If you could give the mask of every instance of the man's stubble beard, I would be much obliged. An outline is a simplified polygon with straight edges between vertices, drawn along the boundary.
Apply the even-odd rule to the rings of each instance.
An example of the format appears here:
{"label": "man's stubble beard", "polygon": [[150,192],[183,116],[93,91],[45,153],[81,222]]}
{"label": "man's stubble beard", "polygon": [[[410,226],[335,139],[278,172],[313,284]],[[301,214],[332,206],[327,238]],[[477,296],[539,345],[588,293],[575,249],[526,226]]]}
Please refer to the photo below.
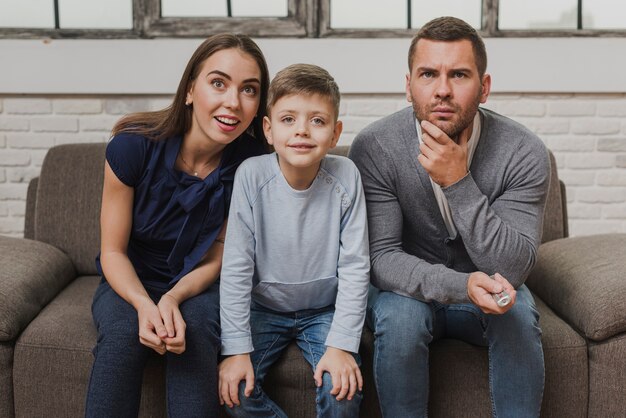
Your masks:
{"label": "man's stubble beard", "polygon": [[[472,123],[479,106],[482,93],[482,86],[475,99],[469,107],[465,109],[461,109],[457,104],[448,100],[441,100],[434,104],[428,104],[421,106],[414,100],[412,105],[416,118],[420,121],[427,120],[435,125],[450,137],[454,142],[458,143],[460,134]],[[458,116],[454,122],[447,120],[441,120],[437,119],[433,120],[429,117],[431,113],[431,109],[443,104],[452,107],[455,112],[455,116]]]}

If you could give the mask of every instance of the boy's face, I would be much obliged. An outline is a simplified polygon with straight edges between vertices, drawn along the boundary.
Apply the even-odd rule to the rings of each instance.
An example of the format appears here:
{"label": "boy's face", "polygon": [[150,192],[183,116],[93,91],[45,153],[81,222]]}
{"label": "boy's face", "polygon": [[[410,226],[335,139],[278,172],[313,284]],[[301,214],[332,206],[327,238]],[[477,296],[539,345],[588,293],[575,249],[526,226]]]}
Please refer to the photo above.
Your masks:
{"label": "boy's face", "polygon": [[330,99],[317,94],[310,95],[294,94],[279,98],[272,108],[270,114],[264,118],[263,128],[268,142],[273,145],[279,157],[279,163],[283,173],[309,169],[317,172],[320,163],[330,149],[335,147],[342,130],[342,122],[336,120],[335,110]]}

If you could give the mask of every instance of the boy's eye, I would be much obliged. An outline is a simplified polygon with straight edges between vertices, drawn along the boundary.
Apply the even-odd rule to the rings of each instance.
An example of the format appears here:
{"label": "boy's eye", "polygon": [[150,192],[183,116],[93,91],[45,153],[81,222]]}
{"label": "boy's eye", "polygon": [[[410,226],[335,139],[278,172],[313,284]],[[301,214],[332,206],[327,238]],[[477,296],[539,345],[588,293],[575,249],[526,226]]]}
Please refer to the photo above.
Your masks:
{"label": "boy's eye", "polygon": [[310,121],[315,125],[324,125],[325,123],[324,119],[323,119],[319,117],[315,117]]}

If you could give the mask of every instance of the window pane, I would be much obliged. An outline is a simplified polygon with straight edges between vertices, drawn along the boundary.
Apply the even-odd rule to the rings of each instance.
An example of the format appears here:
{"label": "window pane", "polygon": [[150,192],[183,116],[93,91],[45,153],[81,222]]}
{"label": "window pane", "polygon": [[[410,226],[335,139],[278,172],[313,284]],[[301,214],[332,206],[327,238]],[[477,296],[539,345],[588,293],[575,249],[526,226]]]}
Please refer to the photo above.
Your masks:
{"label": "window pane", "polygon": [[233,17],[283,17],[288,15],[288,4],[287,0],[266,0],[262,1],[254,0],[231,0],[232,14]]}
{"label": "window pane", "polygon": [[0,27],[17,28],[54,28],[55,24],[54,13],[54,2],[50,0],[0,0]]}
{"label": "window pane", "polygon": [[227,0],[161,0],[161,17],[227,17]]}
{"label": "window pane", "polygon": [[133,25],[132,12],[132,0],[59,0],[59,17],[61,29],[73,28],[104,29],[132,29]]}
{"label": "window pane", "polygon": [[412,0],[412,27],[419,28],[429,21],[437,17],[444,16],[453,16],[462,19],[477,29],[481,29],[482,11],[482,0],[441,0],[437,1],[427,0]]}
{"label": "window pane", "polygon": [[498,25],[499,29],[577,29],[577,0],[527,0],[523,1],[517,0],[499,0],[499,16]]}
{"label": "window pane", "polygon": [[330,12],[331,28],[381,28],[396,29],[407,28],[407,4],[406,0],[331,0],[331,8]]}
{"label": "window pane", "polygon": [[622,0],[583,0],[583,28],[588,29],[626,29],[626,3]]}

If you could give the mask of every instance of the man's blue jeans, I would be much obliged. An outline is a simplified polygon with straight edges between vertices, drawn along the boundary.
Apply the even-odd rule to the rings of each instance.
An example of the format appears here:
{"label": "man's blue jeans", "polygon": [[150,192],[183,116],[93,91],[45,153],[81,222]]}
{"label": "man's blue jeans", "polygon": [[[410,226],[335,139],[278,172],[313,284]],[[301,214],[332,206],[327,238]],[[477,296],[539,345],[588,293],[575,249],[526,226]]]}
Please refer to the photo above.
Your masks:
{"label": "man's blue jeans", "polygon": [[489,375],[493,417],[512,417],[527,418],[539,416],[543,392],[544,378],[544,368],[541,331],[538,325],[539,316],[530,291],[523,285],[517,291],[516,304],[504,315],[485,315],[474,304],[461,304],[445,305],[435,302],[427,303],[370,287],[367,321],[375,336],[374,374],[383,417],[427,417],[429,378],[429,344],[440,338],[453,338],[489,348]]}
{"label": "man's blue jeans", "polygon": [[[86,417],[137,417],[139,408],[144,367],[148,358],[157,353],[139,342],[137,311],[123,299],[103,280],[96,291],[92,306],[92,312],[98,332],[98,339],[94,351],[95,359],[90,378],[86,404]],[[181,354],[165,353],[167,410],[169,417],[198,417],[217,416],[219,409],[217,390],[217,362],[220,345],[219,308],[219,286],[215,284],[204,292],[183,302],[179,307],[186,324],[186,351]],[[151,298],[157,303],[165,290],[145,287]]]}
{"label": "man's blue jeans", "polygon": [[[291,342],[295,340],[303,355],[314,371],[319,361],[326,351],[325,341],[330,329],[334,314],[333,307],[311,310],[306,310],[288,313],[281,313],[262,308],[253,304],[251,311],[251,327],[254,350],[250,355],[255,375],[255,387],[249,398],[244,396],[245,381],[240,382],[239,393],[240,406],[229,407],[225,406],[226,411],[233,417],[288,417],[283,410],[266,395],[261,386],[270,366],[276,361]],[[317,388],[316,403],[317,416],[326,418],[343,417],[358,417],[362,395],[358,390],[352,400],[345,399],[338,401],[330,393],[332,387],[331,374],[324,372],[322,386]],[[354,354],[356,361],[360,365],[358,354]]]}

